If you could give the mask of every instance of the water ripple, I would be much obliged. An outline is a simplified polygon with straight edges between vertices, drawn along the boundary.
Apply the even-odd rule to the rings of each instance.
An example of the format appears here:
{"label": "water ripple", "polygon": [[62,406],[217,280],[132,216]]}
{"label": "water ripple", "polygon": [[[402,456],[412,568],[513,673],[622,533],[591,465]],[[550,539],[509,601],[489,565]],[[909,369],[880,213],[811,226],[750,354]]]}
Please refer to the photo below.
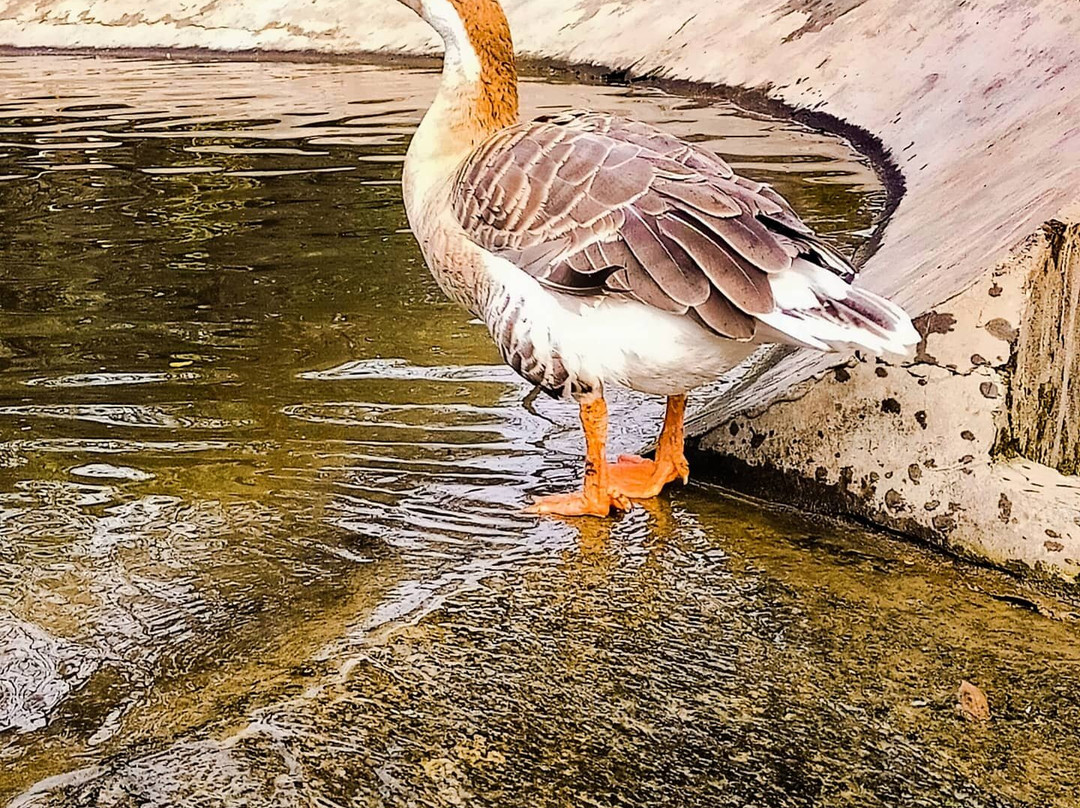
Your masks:
{"label": "water ripple", "polygon": [[[587,525],[533,519],[520,511],[531,495],[570,488],[579,478],[581,439],[574,406],[545,398],[523,403],[529,387],[498,361],[481,327],[446,302],[420,260],[400,204],[400,161],[436,80],[435,74],[351,65],[165,62],[46,56],[0,60],[0,215],[0,314],[6,315],[0,346],[0,720],[23,734],[0,738],[0,797],[39,780],[25,804],[50,803],[49,775],[75,771],[68,784],[155,804],[199,804],[210,794],[309,796],[300,784],[266,777],[304,775],[289,732],[311,726],[311,701],[297,718],[282,694],[332,690],[336,663],[386,654],[385,639],[476,598],[483,614],[468,630],[502,641],[490,594],[510,576],[556,567],[588,546],[607,544],[592,572],[557,597],[586,598],[614,562],[653,575],[657,536],[695,540],[696,515],[661,508]],[[723,148],[800,197],[800,207],[830,215],[846,233],[865,230],[874,211],[837,215],[834,202],[842,182],[844,211],[874,187],[873,172],[830,138],[714,107],[707,112],[650,90],[534,84],[527,86],[530,109],[596,105],[655,121]],[[612,395],[612,451],[635,450],[655,427],[661,402]],[[352,706],[326,735],[328,746],[367,760],[372,734],[347,735]],[[271,705],[249,733],[223,740],[190,739],[223,719],[239,723],[261,705]],[[595,630],[613,627],[626,586],[590,621]],[[705,572],[690,565],[665,593],[679,593]],[[774,608],[753,592],[743,594],[766,623]],[[516,629],[498,653],[508,660],[524,632]],[[800,160],[796,177],[785,157],[822,153],[825,161]],[[366,702],[374,711],[402,680]],[[629,642],[614,630],[602,642]]]}

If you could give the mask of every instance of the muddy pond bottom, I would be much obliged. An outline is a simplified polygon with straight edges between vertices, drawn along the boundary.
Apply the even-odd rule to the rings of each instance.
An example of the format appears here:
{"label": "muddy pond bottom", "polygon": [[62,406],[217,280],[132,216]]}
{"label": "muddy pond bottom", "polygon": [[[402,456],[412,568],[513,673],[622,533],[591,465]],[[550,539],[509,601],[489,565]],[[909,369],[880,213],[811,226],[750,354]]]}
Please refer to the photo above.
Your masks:
{"label": "muddy pond bottom", "polygon": [[[578,481],[580,440],[574,407],[544,399],[526,404],[527,386],[501,365],[484,329],[441,298],[406,228],[398,179],[407,142],[435,89],[436,73],[357,64],[298,64],[26,56],[0,59],[0,803],[15,806],[892,806],[1073,806],[1080,789],[1080,665],[1075,616],[1025,608],[1036,598],[1006,580],[881,536],[755,504],[696,483],[611,521],[538,521],[519,512],[531,495],[569,489]],[[864,241],[885,197],[870,167],[844,141],[782,121],[647,89],[526,82],[526,114],[585,106],[649,120],[722,152],[742,173],[774,184],[817,229],[848,253]],[[636,451],[659,425],[662,401],[615,395],[613,451]],[[988,694],[992,719],[975,723],[956,713],[956,688],[967,679]]]}

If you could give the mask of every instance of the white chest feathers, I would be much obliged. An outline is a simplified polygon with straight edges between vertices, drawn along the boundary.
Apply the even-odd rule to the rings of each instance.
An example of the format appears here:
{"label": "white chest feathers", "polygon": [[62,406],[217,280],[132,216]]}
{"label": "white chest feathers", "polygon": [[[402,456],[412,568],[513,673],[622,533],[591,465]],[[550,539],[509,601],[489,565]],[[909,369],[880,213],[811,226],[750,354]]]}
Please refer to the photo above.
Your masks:
{"label": "white chest feathers", "polygon": [[526,378],[554,394],[564,396],[585,394],[606,384],[618,384],[647,394],[672,395],[684,393],[717,379],[748,356],[757,345],[730,341],[713,335],[688,318],[669,314],[629,299],[615,296],[583,297],[551,291],[508,262],[489,256],[485,263],[490,284],[480,312],[505,360]]}

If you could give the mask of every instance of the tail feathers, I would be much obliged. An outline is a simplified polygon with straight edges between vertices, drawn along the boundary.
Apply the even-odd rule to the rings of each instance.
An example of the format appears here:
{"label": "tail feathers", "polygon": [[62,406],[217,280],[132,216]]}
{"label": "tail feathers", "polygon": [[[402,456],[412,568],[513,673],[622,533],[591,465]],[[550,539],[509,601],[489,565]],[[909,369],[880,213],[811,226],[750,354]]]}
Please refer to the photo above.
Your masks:
{"label": "tail feathers", "polygon": [[770,277],[776,303],[775,311],[757,318],[766,326],[761,337],[765,340],[799,345],[825,351],[857,348],[879,355],[909,356],[921,338],[907,314],[895,303],[866,290],[853,287],[830,271],[805,261],[797,261],[791,269]]}

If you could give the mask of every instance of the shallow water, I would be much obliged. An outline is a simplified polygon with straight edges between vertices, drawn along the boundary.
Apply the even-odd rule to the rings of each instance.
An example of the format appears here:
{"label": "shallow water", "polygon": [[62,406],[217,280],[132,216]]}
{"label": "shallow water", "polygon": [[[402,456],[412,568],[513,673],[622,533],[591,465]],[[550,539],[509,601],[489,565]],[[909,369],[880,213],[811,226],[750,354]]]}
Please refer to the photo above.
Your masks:
{"label": "shallow water", "polygon": [[[501,365],[483,330],[441,298],[406,230],[398,185],[401,155],[436,82],[433,73],[348,64],[201,63],[21,56],[0,62],[0,799],[20,805],[1071,805],[1080,783],[1076,625],[1016,607],[1032,597],[1007,581],[872,534],[771,509],[695,484],[611,522],[534,521],[518,513],[531,494],[571,487],[578,474],[579,437],[572,408],[546,399],[523,405],[528,388]],[[529,112],[585,105],[640,117],[709,143],[744,172],[776,184],[815,225],[848,251],[861,243],[884,198],[871,170],[843,141],[789,124],[654,91],[532,82],[524,90]],[[614,405],[615,450],[635,450],[655,429],[661,403],[620,395]],[[955,690],[967,678],[987,691],[995,717],[983,726],[955,714]]]}

